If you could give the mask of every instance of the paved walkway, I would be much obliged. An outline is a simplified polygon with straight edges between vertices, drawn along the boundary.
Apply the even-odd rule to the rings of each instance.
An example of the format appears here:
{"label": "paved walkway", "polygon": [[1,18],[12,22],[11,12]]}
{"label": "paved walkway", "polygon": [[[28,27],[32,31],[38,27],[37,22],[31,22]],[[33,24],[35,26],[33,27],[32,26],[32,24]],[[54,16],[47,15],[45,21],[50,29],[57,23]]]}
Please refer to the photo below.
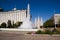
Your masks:
{"label": "paved walkway", "polygon": [[60,35],[51,35],[45,34],[47,35],[43,34],[36,34],[32,35],[31,33],[31,35],[27,34],[22,34],[19,32],[1,32],[0,30],[0,40],[60,40]]}

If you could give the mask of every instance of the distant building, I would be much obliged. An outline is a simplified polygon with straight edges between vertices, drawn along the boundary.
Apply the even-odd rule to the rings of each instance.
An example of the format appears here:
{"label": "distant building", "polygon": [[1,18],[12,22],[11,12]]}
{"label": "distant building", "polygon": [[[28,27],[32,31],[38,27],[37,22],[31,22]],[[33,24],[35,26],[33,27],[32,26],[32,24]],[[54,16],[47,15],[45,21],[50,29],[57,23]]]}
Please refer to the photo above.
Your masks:
{"label": "distant building", "polygon": [[[8,20],[11,20],[13,22],[14,20],[14,23],[19,22],[17,21],[22,22],[26,19],[26,18],[28,14],[27,13],[31,11],[27,10],[30,8],[26,7],[28,8],[24,10],[18,10],[15,8],[11,11],[4,12],[0,12],[0,25],[2,22],[6,22],[7,24]],[[29,5],[29,4],[28,3],[28,5]]]}
{"label": "distant building", "polygon": [[60,14],[54,14],[54,22],[55,24],[59,24],[60,18]]}
{"label": "distant building", "polygon": [[53,20],[54,27],[57,28],[55,27],[60,27],[60,14],[55,14],[48,20]]}

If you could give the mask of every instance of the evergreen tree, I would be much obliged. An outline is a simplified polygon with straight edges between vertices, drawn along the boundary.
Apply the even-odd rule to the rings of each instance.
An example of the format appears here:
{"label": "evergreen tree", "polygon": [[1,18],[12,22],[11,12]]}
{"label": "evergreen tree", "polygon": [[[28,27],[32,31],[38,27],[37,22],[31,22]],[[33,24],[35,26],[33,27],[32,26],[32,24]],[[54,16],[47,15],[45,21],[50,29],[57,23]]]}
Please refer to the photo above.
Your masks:
{"label": "evergreen tree", "polygon": [[7,22],[8,28],[12,28],[11,20],[7,20],[9,21]]}
{"label": "evergreen tree", "polygon": [[50,19],[48,20],[44,23],[44,27],[54,27],[54,21]]}
{"label": "evergreen tree", "polygon": [[1,28],[6,28],[6,24],[7,23],[3,22],[0,27]]}

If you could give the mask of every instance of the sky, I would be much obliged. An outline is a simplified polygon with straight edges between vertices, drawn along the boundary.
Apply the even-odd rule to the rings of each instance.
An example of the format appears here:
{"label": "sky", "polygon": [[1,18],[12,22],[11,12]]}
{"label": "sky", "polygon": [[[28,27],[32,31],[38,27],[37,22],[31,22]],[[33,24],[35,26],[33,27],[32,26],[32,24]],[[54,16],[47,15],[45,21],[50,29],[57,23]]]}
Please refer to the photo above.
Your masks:
{"label": "sky", "polygon": [[39,16],[40,17],[42,17],[43,21],[44,22],[50,18],[56,13],[56,14],[60,14],[60,0],[0,0],[0,7],[4,9],[5,11],[10,10],[11,10],[15,7],[18,9],[16,10],[20,9],[18,10],[24,9],[28,8],[27,7],[28,2],[30,5],[30,13],[32,17],[32,22],[33,22],[35,21],[33,20]]}

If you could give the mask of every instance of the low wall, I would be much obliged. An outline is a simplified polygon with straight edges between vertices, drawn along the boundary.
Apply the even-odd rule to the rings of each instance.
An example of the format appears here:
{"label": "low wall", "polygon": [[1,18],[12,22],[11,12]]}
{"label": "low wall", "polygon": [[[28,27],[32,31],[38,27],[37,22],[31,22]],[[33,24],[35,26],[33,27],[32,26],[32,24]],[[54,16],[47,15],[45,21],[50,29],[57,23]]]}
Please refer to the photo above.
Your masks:
{"label": "low wall", "polygon": [[42,30],[43,32],[43,29],[23,29],[11,28],[0,28],[0,30],[5,31],[35,31]]}

